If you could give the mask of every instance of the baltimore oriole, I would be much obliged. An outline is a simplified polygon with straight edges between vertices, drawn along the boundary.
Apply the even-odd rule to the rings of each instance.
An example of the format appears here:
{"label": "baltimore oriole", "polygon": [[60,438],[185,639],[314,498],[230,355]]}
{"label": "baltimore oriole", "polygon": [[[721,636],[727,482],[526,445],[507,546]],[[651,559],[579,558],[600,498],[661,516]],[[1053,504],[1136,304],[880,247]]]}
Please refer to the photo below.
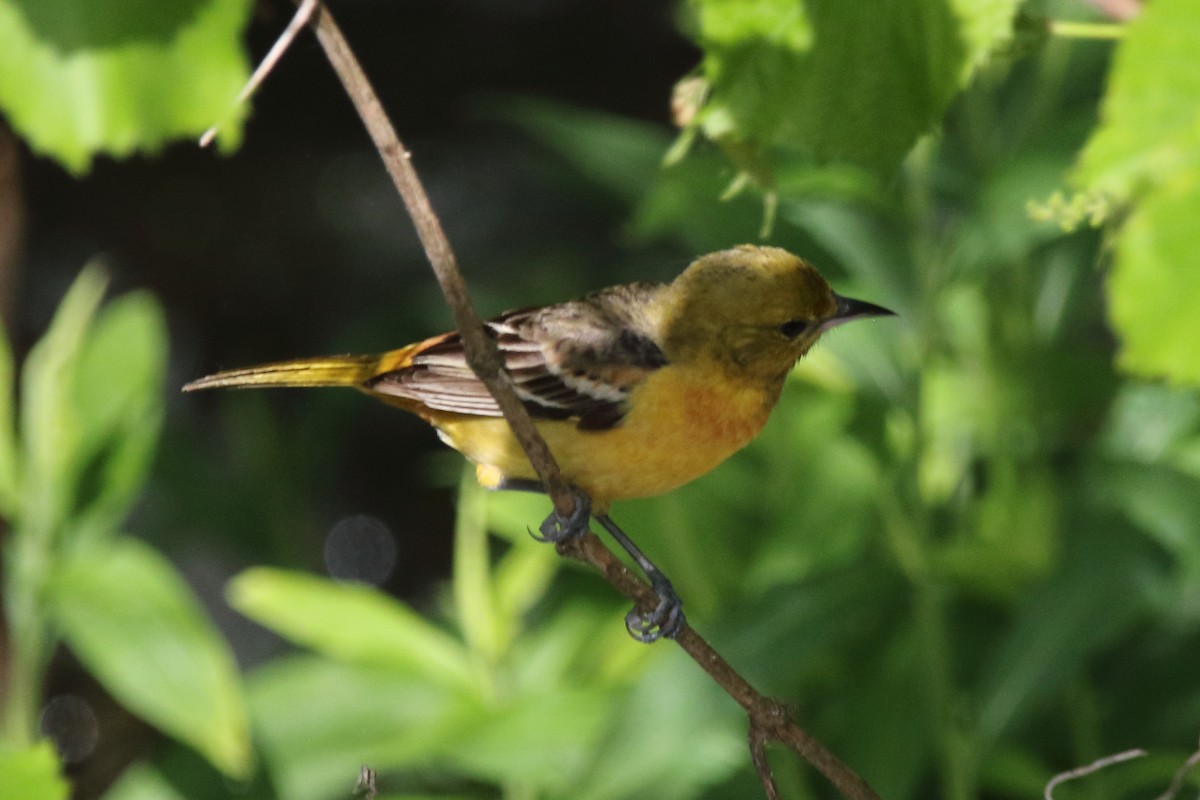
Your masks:
{"label": "baltimore oriole", "polygon": [[[662,602],[650,615],[631,612],[626,621],[633,636],[645,642],[677,632],[684,619],[679,602],[669,582],[607,515],[612,501],[661,494],[708,472],[747,443],[762,429],[793,364],[828,330],[852,319],[893,314],[880,306],[838,296],[813,266],[780,248],[745,245],[699,257],[671,284],[635,283],[607,288],[570,302],[507,312],[484,325],[501,350],[509,377],[561,467],[563,478],[591,499],[573,521],[549,517],[541,527],[547,538],[584,532],[591,515],[615,536],[648,575]],[[539,488],[537,477],[488,391],[467,366],[459,334],[452,332],[381,354],[307,358],[217,373],[186,385],[184,391],[221,387],[349,386],[416,414],[434,426],[443,440],[476,464],[477,478],[487,488]]]}

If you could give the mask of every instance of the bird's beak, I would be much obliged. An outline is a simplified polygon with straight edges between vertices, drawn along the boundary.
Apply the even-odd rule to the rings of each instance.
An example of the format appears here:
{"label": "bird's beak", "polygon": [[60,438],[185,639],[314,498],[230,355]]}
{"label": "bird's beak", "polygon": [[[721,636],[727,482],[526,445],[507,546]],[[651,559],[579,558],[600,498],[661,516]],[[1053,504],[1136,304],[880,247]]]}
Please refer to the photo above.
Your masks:
{"label": "bird's beak", "polygon": [[896,316],[895,312],[881,306],[865,301],[835,295],[837,305],[835,314],[821,324],[821,331],[823,332],[850,321],[858,319],[882,316]]}

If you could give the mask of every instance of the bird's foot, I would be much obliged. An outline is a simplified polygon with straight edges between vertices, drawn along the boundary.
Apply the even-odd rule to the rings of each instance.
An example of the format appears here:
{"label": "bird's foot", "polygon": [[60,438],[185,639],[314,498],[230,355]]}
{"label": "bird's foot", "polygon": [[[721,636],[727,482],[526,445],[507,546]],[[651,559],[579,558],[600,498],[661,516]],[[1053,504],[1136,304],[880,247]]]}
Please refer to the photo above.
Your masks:
{"label": "bird's foot", "polygon": [[625,621],[628,632],[637,641],[649,644],[663,637],[674,639],[686,623],[681,600],[667,579],[659,573],[651,576],[651,586],[658,599],[655,608],[647,613],[635,607],[626,616]]}
{"label": "bird's foot", "polygon": [[574,511],[567,517],[563,517],[556,508],[539,526],[539,533],[529,532],[534,539],[543,542],[556,543],[580,536],[588,532],[591,513],[591,502],[589,497],[580,490],[571,491],[575,501]]}

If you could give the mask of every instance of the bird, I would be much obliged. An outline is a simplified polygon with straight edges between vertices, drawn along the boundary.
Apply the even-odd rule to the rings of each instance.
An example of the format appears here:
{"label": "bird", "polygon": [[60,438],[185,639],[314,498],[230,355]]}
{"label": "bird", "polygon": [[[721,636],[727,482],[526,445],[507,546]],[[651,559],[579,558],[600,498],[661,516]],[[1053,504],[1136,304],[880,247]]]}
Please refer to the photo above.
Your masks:
{"label": "bird", "polygon": [[[593,516],[631,556],[648,578],[659,600],[652,611],[631,610],[625,620],[630,634],[644,643],[675,635],[684,627],[682,604],[671,583],[608,515],[614,501],[662,494],[704,475],[751,441],[762,430],[793,366],[828,330],[852,320],[894,315],[883,306],[838,295],[813,264],[781,248],[742,244],[698,257],[670,283],[638,282],[608,287],[568,302],[508,311],[483,324],[500,351],[508,378],[558,463],[564,480],[579,493],[575,514],[564,520],[554,511],[541,525],[542,538],[554,541],[586,532]],[[475,464],[478,483],[489,489],[542,490],[541,483],[487,388],[468,367],[461,335],[453,331],[380,354],[305,358],[219,372],[186,384],[184,391],[229,387],[351,387],[430,422],[442,440]]]}

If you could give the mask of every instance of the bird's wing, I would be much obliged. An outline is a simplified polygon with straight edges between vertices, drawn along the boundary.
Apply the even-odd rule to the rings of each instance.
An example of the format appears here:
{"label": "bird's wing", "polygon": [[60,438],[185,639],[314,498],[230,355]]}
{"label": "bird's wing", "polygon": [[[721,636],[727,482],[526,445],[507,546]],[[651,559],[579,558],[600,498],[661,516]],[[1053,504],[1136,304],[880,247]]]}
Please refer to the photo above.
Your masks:
{"label": "bird's wing", "polygon": [[[571,303],[509,312],[484,324],[486,332],[495,339],[516,392],[536,419],[577,419],[580,429],[605,429],[620,423],[630,391],[651,372],[667,363],[662,351],[648,334],[638,331],[619,309],[613,310],[598,295]],[[377,375],[365,385],[374,392],[411,399],[431,409],[477,416],[501,416],[493,398],[467,364],[460,336],[454,333],[429,340],[411,353],[400,367]]]}

